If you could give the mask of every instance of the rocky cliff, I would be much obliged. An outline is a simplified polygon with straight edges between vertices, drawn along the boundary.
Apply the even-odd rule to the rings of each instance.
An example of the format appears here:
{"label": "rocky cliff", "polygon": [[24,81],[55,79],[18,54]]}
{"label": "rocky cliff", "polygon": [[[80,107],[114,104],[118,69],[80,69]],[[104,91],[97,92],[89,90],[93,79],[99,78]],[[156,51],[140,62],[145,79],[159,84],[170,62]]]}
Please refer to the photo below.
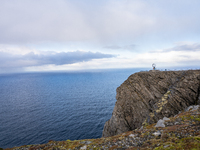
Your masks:
{"label": "rocky cliff", "polygon": [[160,119],[164,117],[170,117],[175,115],[189,106],[192,105],[200,104],[200,70],[189,70],[187,71],[156,71],[142,72],[136,73],[130,76],[121,86],[117,88],[116,103],[112,115],[111,119],[105,123],[103,133],[103,137],[113,136],[124,132],[133,130],[142,126],[142,125],[156,123]]}

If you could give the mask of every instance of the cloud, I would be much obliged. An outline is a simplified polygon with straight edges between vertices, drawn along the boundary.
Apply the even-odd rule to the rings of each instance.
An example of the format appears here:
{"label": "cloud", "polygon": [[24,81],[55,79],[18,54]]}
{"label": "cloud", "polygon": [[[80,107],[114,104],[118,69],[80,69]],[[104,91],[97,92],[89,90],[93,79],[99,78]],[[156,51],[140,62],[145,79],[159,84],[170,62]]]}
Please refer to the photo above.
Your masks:
{"label": "cloud", "polygon": [[119,50],[117,49],[131,50],[135,50],[136,46],[137,45],[132,44],[130,45],[120,46],[116,45],[106,46],[102,48],[108,49]]}
{"label": "cloud", "polygon": [[162,50],[164,51],[162,52],[176,51],[189,51],[187,52],[196,51],[200,51],[200,44],[199,43],[196,43],[192,44],[186,44],[178,45],[172,48]]}
{"label": "cloud", "polygon": [[149,52],[156,53],[163,53],[176,51],[181,52],[185,52],[183,51],[188,52],[195,52],[200,51],[200,44],[198,43],[181,42],[180,42],[176,44],[177,45],[171,48],[163,49],[155,51],[151,51]]}
{"label": "cloud", "polygon": [[18,68],[35,66],[39,66],[52,64],[57,65],[72,64],[80,62],[86,62],[94,59],[111,58],[116,56],[109,54],[105,54],[97,52],[98,53],[80,51],[76,51],[74,52],[62,52],[58,53],[52,52],[46,52],[43,54],[36,54],[32,52],[24,55],[15,55],[4,52],[0,52],[0,67],[1,69],[6,68]]}
{"label": "cloud", "polygon": [[1,3],[0,8],[0,43],[34,43],[47,41],[62,42],[92,40],[97,40],[105,42],[115,40],[125,40],[129,39],[133,40],[139,37],[143,38],[148,35],[153,34],[155,38],[159,33],[159,38],[173,37],[174,35],[178,36],[189,33],[199,33],[199,27],[200,23],[199,19],[200,12],[198,8],[199,2],[195,0],[189,2],[185,0],[179,1],[169,1],[149,2],[144,0],[124,1],[109,0],[105,1],[97,1],[93,2],[89,0],[80,1],[66,0],[57,0],[56,2],[53,0],[42,0],[38,1],[32,0],[6,0],[8,1],[0,0]]}
{"label": "cloud", "polygon": [[[77,2],[70,0],[59,0],[55,2],[54,0],[50,0],[47,2],[44,0],[38,1],[32,0],[28,1],[24,0],[13,1],[15,0],[4,1],[0,0],[1,1],[0,10],[0,39],[1,43],[8,43],[12,44],[21,43],[34,43],[44,41],[64,42],[75,41],[92,40],[109,41],[113,39],[118,39],[119,37],[136,36],[140,34],[150,30],[155,24],[155,20],[152,11],[148,5],[144,2],[137,0],[133,2],[132,1],[124,2],[111,0],[105,1],[99,1],[95,2],[87,1],[77,3]],[[89,3],[92,5],[86,5],[82,3]]]}
{"label": "cloud", "polygon": [[111,49],[122,49],[122,47],[121,46],[113,45],[111,46],[106,46],[102,48]]}
{"label": "cloud", "polygon": [[1,2],[0,8],[1,12],[0,19],[0,30],[1,34],[0,37],[0,41],[6,43],[26,43],[46,41],[58,41],[79,40],[83,40],[94,37],[93,32],[88,25],[81,11],[76,8],[70,1],[66,0],[58,0],[57,2],[50,0],[47,2],[44,0],[42,0],[39,2],[32,0],[29,1],[23,0],[16,1],[12,0],[8,1],[4,1],[0,0]]}
{"label": "cloud", "polygon": [[115,43],[121,41],[134,40],[141,37],[144,40],[157,37],[157,39],[162,39],[179,37],[184,35],[193,34],[199,35],[199,29],[200,23],[199,18],[200,12],[198,7],[200,1],[191,0],[189,4],[187,0],[150,2],[144,0],[124,1],[109,0],[105,1],[95,1],[95,2],[88,0],[79,1],[67,0],[57,0],[56,2],[53,0],[42,0],[38,1],[32,0],[6,0],[8,1],[0,0],[0,43],[5,44],[23,44],[32,43],[49,42],[94,41],[98,41],[105,43],[115,41]]}

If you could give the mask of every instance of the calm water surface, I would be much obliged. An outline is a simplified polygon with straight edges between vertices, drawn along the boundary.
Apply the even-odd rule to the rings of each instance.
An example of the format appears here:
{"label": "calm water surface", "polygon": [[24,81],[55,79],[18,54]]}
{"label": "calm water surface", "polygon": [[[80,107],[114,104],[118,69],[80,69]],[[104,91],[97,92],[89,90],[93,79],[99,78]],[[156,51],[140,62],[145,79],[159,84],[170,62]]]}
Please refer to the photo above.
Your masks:
{"label": "calm water surface", "polygon": [[57,140],[57,141],[70,139],[71,140],[94,138],[101,138],[103,127],[105,123],[111,116],[116,100],[115,98],[116,94],[116,88],[133,73],[141,69],[127,69],[125,70],[119,70],[90,72],[68,73],[32,73],[0,75],[0,147],[6,148],[23,145],[34,144],[39,144],[46,143],[50,140]]}

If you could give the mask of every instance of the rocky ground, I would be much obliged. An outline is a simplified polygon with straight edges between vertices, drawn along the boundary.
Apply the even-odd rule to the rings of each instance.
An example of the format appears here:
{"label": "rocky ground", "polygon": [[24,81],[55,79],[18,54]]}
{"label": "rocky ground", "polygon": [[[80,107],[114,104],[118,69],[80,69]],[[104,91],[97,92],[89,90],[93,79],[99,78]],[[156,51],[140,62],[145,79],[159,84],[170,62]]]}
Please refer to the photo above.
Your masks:
{"label": "rocky ground", "polygon": [[189,150],[187,149],[196,150],[200,150],[200,108],[198,105],[194,107],[190,107],[186,110],[173,117],[169,118],[163,117],[165,118],[161,119],[155,124],[148,125],[147,123],[143,125],[140,129],[134,129],[136,130],[126,132],[115,136],[97,139],[92,139],[69,141],[71,140],[63,141],[49,141],[48,143],[39,145],[27,145],[19,147],[15,147],[7,150],[36,150],[45,149],[60,150],[64,149],[71,150],[75,149],[76,150],[97,150],[101,149],[118,150],[143,150],[151,149],[160,150],[164,149],[173,150],[173,149],[180,150]]}

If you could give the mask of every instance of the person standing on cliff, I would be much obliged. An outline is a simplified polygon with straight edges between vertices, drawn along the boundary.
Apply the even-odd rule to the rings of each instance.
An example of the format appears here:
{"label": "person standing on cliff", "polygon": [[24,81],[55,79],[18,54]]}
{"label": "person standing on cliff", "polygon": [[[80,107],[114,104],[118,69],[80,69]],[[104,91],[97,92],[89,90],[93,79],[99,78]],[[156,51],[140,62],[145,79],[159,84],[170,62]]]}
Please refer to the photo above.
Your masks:
{"label": "person standing on cliff", "polygon": [[154,62],[152,65],[154,71],[156,68],[155,69],[156,65],[156,64]]}

